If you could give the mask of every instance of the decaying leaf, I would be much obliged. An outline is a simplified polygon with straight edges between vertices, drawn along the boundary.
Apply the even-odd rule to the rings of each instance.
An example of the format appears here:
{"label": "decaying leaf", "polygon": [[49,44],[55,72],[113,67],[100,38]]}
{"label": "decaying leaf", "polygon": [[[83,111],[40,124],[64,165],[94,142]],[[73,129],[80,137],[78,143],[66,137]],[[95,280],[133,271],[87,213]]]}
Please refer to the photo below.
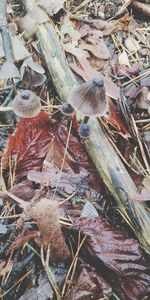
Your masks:
{"label": "decaying leaf", "polygon": [[101,216],[95,218],[88,218],[84,217],[77,221],[74,226],[74,231],[77,232],[80,230],[81,234],[86,237],[82,248],[82,252],[86,258],[92,262],[92,263],[100,273],[101,275],[105,275],[111,284],[112,288],[120,298],[122,300],[133,300],[142,298],[150,293],[150,269],[148,261],[145,260],[140,248],[139,243],[135,239],[131,239],[127,238],[125,234],[120,231],[115,229]]}
{"label": "decaying leaf", "polygon": [[82,45],[79,47],[81,48],[88,51],[93,54],[93,55],[99,59],[103,60],[107,60],[110,59],[110,54],[108,49],[106,45],[103,41],[99,41],[99,43],[96,43],[92,45],[88,44]]}
{"label": "decaying leaf", "polygon": [[71,19],[70,21],[70,16],[67,14],[63,19],[63,21],[61,25],[61,33],[64,38],[63,37],[63,42],[65,43],[67,38],[66,35],[69,36],[69,38],[68,36],[70,42],[72,43],[70,44],[77,46],[79,41],[81,37],[81,33],[75,29],[73,27]]}
{"label": "decaying leaf", "polygon": [[110,122],[122,132],[122,134],[126,134],[128,137],[129,133],[128,129],[118,109],[116,104],[110,99],[109,102],[109,113],[108,117],[107,117]]}
{"label": "decaying leaf", "polygon": [[63,7],[63,3],[64,5],[65,0],[50,0],[48,1],[44,0],[40,0],[37,2],[37,6],[38,5],[44,9],[49,16],[52,16],[58,13],[60,9],[64,8]]}
{"label": "decaying leaf", "polygon": [[10,156],[14,157],[15,156],[17,160],[16,165],[16,179],[27,175],[27,172],[32,169],[40,170],[43,161],[46,155],[50,141],[53,135],[53,130],[57,129],[57,124],[51,120],[47,114],[42,111],[39,115],[34,118],[29,118],[31,119],[25,118],[21,119],[18,123],[15,132],[9,137],[8,144],[4,152],[2,160],[3,168],[6,168],[8,165]]}
{"label": "decaying leaf", "polygon": [[89,300],[91,299],[95,300],[100,299],[110,299],[110,298],[112,294],[112,290],[108,283],[98,274],[97,273],[94,268],[93,268],[88,265],[84,265],[86,266],[83,266],[78,277],[73,286],[70,290],[68,294],[64,297],[64,300],[69,300],[74,299],[81,300],[85,299]]}
{"label": "decaying leaf", "polygon": [[[68,130],[65,125],[60,125],[55,136],[51,141],[49,146],[49,150],[43,163],[43,171],[47,172],[54,173],[54,179],[52,178],[51,182],[53,183],[59,177],[59,173],[62,168],[62,179],[62,181],[60,177],[60,186],[63,186],[65,189],[65,184],[66,180],[69,180],[66,186],[67,191],[76,189],[88,175],[88,182],[90,182],[91,186],[98,190],[99,190],[99,176],[97,172],[83,147],[79,143],[77,138],[71,134],[69,140],[64,163],[62,167],[62,163],[64,156],[68,135]],[[74,185],[73,183],[74,180]]]}
{"label": "decaying leaf", "polygon": [[127,48],[130,52],[136,52],[140,50],[141,48],[138,41],[136,39],[129,35],[127,39],[126,37],[125,44]]}
{"label": "decaying leaf", "polygon": [[51,200],[44,198],[42,198],[30,211],[30,216],[36,221],[38,226],[40,230],[42,242],[45,248],[46,247],[50,244],[50,260],[53,261],[63,261],[67,259],[69,259],[70,255],[69,250],[65,242],[64,238],[62,234],[60,225],[59,220],[59,209],[58,202],[55,200]]}
{"label": "decaying leaf", "polygon": [[43,171],[41,172],[33,170],[30,170],[28,174],[27,175],[28,180],[38,183],[47,185],[53,188],[57,187],[57,184],[61,190],[62,189],[69,194],[72,194],[76,189],[81,187],[84,181],[88,181],[87,176],[88,178],[88,172],[87,174],[86,170],[81,170],[79,174],[63,172],[61,172],[61,176],[60,177],[60,173],[55,170],[57,169],[51,169],[50,165],[49,168],[45,168],[51,170],[46,172]]}
{"label": "decaying leaf", "polygon": [[146,16],[150,16],[150,5],[148,3],[144,3],[134,0],[136,1],[132,1],[132,4],[134,7],[135,8],[139,11],[141,12],[139,13]]}

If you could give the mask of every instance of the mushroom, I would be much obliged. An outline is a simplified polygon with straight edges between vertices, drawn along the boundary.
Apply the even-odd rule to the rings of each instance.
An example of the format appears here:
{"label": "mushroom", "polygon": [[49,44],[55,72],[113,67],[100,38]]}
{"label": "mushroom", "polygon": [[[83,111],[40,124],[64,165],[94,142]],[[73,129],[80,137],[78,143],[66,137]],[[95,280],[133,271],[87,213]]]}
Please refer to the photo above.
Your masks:
{"label": "mushroom", "polygon": [[80,112],[85,116],[83,122],[80,126],[79,129],[79,134],[82,138],[86,138],[90,136],[91,132],[90,127],[87,123],[89,119],[89,117],[98,116],[105,116],[108,110],[108,102],[106,97],[103,79],[99,76],[98,76],[82,84],[71,92],[69,95],[68,102],[68,106],[66,104],[62,105],[61,109],[62,113],[70,115],[71,109],[72,106],[72,114],[74,111]]}
{"label": "mushroom", "polygon": [[15,114],[21,117],[26,118],[30,118],[34,117],[40,113],[41,107],[41,99],[34,93],[29,90],[24,90],[18,94],[14,99],[12,103],[12,108]]}
{"label": "mushroom", "polygon": [[23,63],[20,70],[21,74],[21,80],[30,86],[34,86],[36,87],[41,85],[45,82],[46,78],[45,74],[44,76],[45,70],[40,65],[36,63],[30,58],[28,59],[26,59]]}

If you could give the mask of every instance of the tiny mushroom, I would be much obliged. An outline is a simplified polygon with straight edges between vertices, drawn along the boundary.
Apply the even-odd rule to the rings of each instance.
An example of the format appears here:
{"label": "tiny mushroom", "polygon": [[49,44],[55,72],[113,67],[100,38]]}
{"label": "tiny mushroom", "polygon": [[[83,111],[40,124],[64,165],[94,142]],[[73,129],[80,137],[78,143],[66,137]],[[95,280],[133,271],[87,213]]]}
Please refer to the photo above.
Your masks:
{"label": "tiny mushroom", "polygon": [[90,136],[91,133],[90,126],[87,124],[89,117],[101,116],[105,116],[108,110],[108,102],[106,97],[103,79],[99,76],[98,76],[82,84],[71,92],[69,95],[68,102],[67,104],[62,105],[61,110],[65,115],[71,115],[71,109],[72,107],[72,112],[73,114],[74,110],[78,112],[83,114],[85,116],[82,124],[80,125],[79,130],[79,134],[82,138],[86,138]]}
{"label": "tiny mushroom", "polygon": [[41,99],[34,93],[29,90],[24,90],[18,94],[14,99],[12,103],[12,108],[15,114],[21,117],[26,118],[30,118],[34,117],[40,113],[41,107]]}
{"label": "tiny mushroom", "polygon": [[46,78],[45,74],[44,76],[45,71],[42,66],[35,62],[30,58],[27,58],[23,63],[20,70],[21,76],[21,80],[26,83],[26,84],[30,86],[30,85],[36,87],[41,85],[45,82]]}

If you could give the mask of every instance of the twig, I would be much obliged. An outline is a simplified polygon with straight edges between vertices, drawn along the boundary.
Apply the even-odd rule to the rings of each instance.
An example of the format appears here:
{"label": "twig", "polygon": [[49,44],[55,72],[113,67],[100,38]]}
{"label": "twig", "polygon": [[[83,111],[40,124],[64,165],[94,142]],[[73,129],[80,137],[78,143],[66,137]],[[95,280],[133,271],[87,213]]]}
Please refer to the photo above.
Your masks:
{"label": "twig", "polygon": [[3,47],[5,55],[6,61],[9,61],[13,62],[13,55],[11,46],[11,42],[9,33],[8,28],[6,15],[7,11],[7,0],[1,0],[0,3],[0,27],[2,38],[3,43]]}

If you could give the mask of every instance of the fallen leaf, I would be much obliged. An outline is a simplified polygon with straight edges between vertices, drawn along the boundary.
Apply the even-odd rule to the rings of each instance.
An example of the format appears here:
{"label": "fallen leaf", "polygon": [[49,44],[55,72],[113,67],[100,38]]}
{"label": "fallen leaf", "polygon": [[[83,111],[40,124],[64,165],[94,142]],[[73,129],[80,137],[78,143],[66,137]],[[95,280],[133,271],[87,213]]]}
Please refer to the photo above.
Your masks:
{"label": "fallen leaf", "polygon": [[37,5],[44,9],[49,16],[52,16],[58,13],[60,10],[61,9],[63,8],[63,3],[64,5],[65,0],[48,0],[50,1],[42,0],[38,0]]}
{"label": "fallen leaf", "polygon": [[129,134],[128,129],[124,121],[123,122],[123,117],[121,115],[119,110],[118,109],[116,104],[110,99],[109,102],[109,113],[108,117],[107,117],[110,122],[116,127],[124,134],[130,135]]}
{"label": "fallen leaf", "polygon": [[31,169],[40,170],[43,161],[46,155],[50,141],[53,136],[53,132],[57,129],[57,123],[53,122],[46,113],[42,112],[38,116],[29,119],[27,118],[22,118],[18,123],[15,132],[11,135],[10,135],[8,140],[8,144],[4,152],[2,159],[3,168],[6,169],[9,163],[9,158],[16,156],[16,177],[17,179],[27,175],[27,172]]}
{"label": "fallen leaf", "polygon": [[112,290],[110,286],[95,270],[95,269],[88,265],[86,266],[87,265],[83,266],[77,279],[74,283],[68,294],[64,297],[64,300],[76,299],[77,300],[82,300],[84,299],[89,300],[94,299],[92,300],[103,299],[110,299],[110,298],[112,294]]}
{"label": "fallen leaf", "polygon": [[140,13],[141,15],[150,16],[150,5],[146,3],[142,3],[138,1],[132,1],[132,3],[133,7],[139,11],[140,11]]}
{"label": "fallen leaf", "polygon": [[125,45],[127,49],[131,52],[136,52],[140,50],[141,48],[138,41],[136,39],[129,35],[125,40]]}
{"label": "fallen leaf", "polygon": [[106,45],[103,41],[99,41],[99,42],[92,45],[88,44],[82,44],[81,43],[80,48],[88,51],[93,54],[93,55],[99,59],[103,60],[107,60],[110,59],[110,54],[108,49]]}
{"label": "fallen leaf", "polygon": [[[56,173],[59,179],[60,170],[62,170],[62,181],[60,180],[60,185],[65,187],[64,183],[66,182],[66,189],[76,189],[80,181],[80,184],[88,175],[88,181],[90,185],[94,188],[99,191],[99,177],[98,173],[86,152],[76,137],[71,134],[70,135],[68,146],[66,151],[66,146],[68,135],[68,131],[67,126],[61,125],[55,133],[55,137],[51,141],[49,146],[49,150],[43,163],[43,172],[49,172],[54,174],[54,181],[52,177],[51,182],[55,182],[56,178]],[[64,156],[65,150],[66,152],[65,159],[64,163],[62,168],[62,163]],[[69,180],[67,185],[67,180]],[[69,178],[70,175],[70,180]]]}
{"label": "fallen leaf", "polygon": [[117,28],[116,24],[115,24],[111,22],[106,21],[98,19],[97,20],[93,20],[92,22],[92,26],[99,30],[101,30],[103,32],[103,36],[108,36],[112,34],[116,29]]}
{"label": "fallen leaf", "polygon": [[36,171],[31,169],[27,175],[28,180],[33,181],[37,183],[44,184],[49,186],[52,188],[59,187],[59,189],[63,189],[66,193],[71,194],[74,192],[83,185],[84,181],[86,182],[87,181],[88,183],[87,175],[88,177],[88,173],[84,170],[81,170],[79,174],[69,173],[67,173],[61,172],[61,177],[59,172],[55,173],[56,171],[56,169],[55,168],[53,172],[51,169],[50,165],[48,168],[48,169],[52,171],[43,172]]}
{"label": "fallen leaf", "polygon": [[73,228],[77,235],[80,230],[82,236],[87,236],[84,242],[81,250],[84,257],[92,263],[100,274],[109,280],[113,289],[120,298],[122,300],[131,300],[140,299],[145,296],[149,294],[150,290],[150,270],[148,262],[144,257],[141,251],[139,243],[135,239],[127,238],[125,234],[120,231],[115,229],[101,216],[95,218],[86,218],[88,217],[81,218],[74,224]]}

